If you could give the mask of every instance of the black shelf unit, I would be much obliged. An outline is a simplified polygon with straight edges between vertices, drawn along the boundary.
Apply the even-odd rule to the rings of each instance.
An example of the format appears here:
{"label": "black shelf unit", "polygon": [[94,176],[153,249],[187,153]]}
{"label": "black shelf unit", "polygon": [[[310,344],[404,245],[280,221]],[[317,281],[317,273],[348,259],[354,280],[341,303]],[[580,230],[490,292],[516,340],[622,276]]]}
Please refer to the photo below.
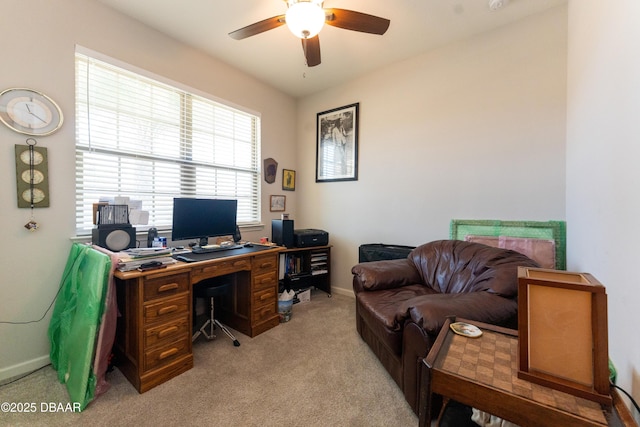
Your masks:
{"label": "black shelf unit", "polygon": [[331,245],[300,248],[289,248],[280,252],[280,272],[279,283],[281,291],[290,289],[295,291],[304,290],[313,287],[325,291],[330,298],[331,294]]}

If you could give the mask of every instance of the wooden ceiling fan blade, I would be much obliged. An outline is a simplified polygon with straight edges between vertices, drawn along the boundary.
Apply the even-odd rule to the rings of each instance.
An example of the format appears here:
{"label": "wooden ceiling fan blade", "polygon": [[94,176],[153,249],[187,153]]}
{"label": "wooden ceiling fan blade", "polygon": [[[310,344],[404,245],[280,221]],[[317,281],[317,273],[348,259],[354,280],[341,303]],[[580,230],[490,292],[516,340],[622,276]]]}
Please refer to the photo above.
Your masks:
{"label": "wooden ceiling fan blade", "polygon": [[229,36],[237,40],[241,40],[261,33],[272,29],[276,28],[285,24],[285,15],[281,15],[273,17],[255,23],[229,33]]}
{"label": "wooden ceiling fan blade", "polygon": [[325,11],[327,16],[326,23],[333,26],[354,31],[362,32],[381,35],[386,32],[390,24],[390,20],[359,12],[344,9],[330,8],[325,9]]}
{"label": "wooden ceiling fan blade", "polygon": [[321,62],[319,38],[316,34],[316,36],[306,39],[301,39],[304,53],[308,67],[318,66]]}

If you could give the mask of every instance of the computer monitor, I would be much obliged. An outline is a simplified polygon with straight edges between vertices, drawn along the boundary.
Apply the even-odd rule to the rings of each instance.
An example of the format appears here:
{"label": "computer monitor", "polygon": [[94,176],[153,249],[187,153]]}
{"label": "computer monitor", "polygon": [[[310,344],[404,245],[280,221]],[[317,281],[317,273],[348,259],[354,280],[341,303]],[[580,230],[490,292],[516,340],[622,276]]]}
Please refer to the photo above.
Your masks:
{"label": "computer monitor", "polygon": [[237,200],[215,199],[181,198],[174,198],[173,211],[172,241],[192,239],[199,239],[199,246],[207,246],[209,237],[233,235],[236,230],[237,208]]}

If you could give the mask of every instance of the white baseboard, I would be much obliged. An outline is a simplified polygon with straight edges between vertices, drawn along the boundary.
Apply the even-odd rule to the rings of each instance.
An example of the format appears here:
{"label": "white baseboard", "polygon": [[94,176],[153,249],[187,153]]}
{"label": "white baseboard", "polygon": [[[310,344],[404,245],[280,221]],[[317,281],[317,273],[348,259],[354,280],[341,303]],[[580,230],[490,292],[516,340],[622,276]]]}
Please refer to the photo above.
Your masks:
{"label": "white baseboard", "polygon": [[0,368],[0,385],[8,383],[15,379],[28,374],[45,366],[51,363],[49,356],[45,355],[34,359],[4,368]]}
{"label": "white baseboard", "polygon": [[333,295],[334,294],[337,294],[353,298],[356,298],[352,289],[345,289],[336,287],[332,287],[331,291]]}

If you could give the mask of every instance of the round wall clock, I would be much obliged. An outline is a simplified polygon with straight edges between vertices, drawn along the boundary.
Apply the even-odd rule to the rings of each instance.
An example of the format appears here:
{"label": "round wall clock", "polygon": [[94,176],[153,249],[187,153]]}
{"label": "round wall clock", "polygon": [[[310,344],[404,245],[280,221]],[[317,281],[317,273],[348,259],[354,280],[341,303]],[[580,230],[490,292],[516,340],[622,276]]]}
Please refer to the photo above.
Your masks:
{"label": "round wall clock", "polygon": [[63,115],[59,106],[50,98],[42,93],[31,89],[23,88],[9,88],[0,93],[0,119],[6,126],[15,131],[23,134],[35,136],[43,136],[51,134],[60,128],[63,122]]}

